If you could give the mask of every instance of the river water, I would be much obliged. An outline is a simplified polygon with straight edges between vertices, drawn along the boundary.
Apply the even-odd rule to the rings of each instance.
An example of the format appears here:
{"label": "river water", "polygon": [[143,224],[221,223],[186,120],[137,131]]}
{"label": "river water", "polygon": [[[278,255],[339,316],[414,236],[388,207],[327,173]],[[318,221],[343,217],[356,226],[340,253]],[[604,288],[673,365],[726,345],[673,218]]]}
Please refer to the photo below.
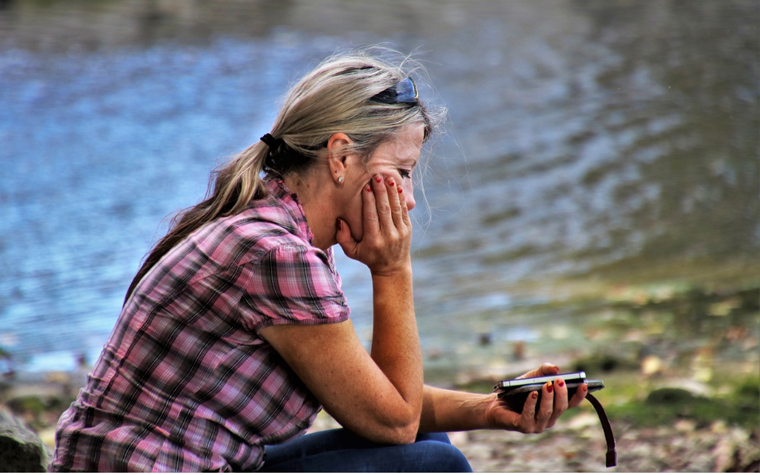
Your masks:
{"label": "river water", "polygon": [[[210,169],[268,131],[278,100],[291,82],[335,50],[378,43],[416,54],[427,66],[432,85],[422,89],[423,98],[449,108],[450,122],[431,148],[414,236],[415,299],[427,364],[457,369],[524,357],[515,348],[526,343],[528,354],[615,352],[615,338],[598,339],[595,323],[653,319],[660,334],[702,343],[717,329],[732,332],[741,345],[737,358],[755,362],[760,322],[754,301],[760,287],[760,4],[753,1],[432,1],[165,1],[7,1],[0,2],[0,299],[0,347],[12,354],[16,367],[32,371],[72,369],[79,354],[94,362],[118,314],[126,287],[148,249],[166,230],[166,216],[203,198]],[[337,254],[358,335],[367,342],[371,328],[369,278],[363,267]],[[623,316],[609,304],[680,301],[683,294],[705,298],[710,307],[685,324],[669,309],[641,315],[629,308]]]}

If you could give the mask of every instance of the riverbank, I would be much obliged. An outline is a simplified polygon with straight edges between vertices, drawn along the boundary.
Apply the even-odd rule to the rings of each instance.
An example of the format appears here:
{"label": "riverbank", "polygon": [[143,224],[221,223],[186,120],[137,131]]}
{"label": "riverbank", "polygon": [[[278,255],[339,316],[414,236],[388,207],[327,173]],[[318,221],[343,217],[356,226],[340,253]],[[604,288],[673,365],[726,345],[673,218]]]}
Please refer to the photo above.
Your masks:
{"label": "riverbank", "polygon": [[[651,472],[674,471],[705,472],[760,471],[760,428],[757,404],[760,399],[760,380],[751,376],[732,382],[725,380],[720,387],[711,388],[675,378],[655,378],[617,371],[603,376],[609,387],[598,394],[610,417],[617,442],[617,468],[607,469],[604,465],[606,448],[604,434],[596,414],[588,403],[569,412],[554,427],[539,435],[528,435],[498,431],[477,431],[449,434],[452,441],[468,458],[475,472]],[[83,372],[18,374],[14,380],[4,382],[0,391],[0,407],[16,415],[52,450],[54,446],[55,425],[60,415],[73,400],[84,377]],[[491,381],[461,373],[457,387],[486,392]],[[340,427],[333,418],[322,411],[310,431],[316,431]],[[630,381],[646,389],[646,395],[632,394]]]}
{"label": "riverbank", "polygon": [[[481,430],[449,434],[452,443],[464,453],[475,472],[737,472],[756,472],[760,470],[760,428],[750,429],[730,425],[718,420],[705,427],[699,427],[693,420],[676,418],[671,424],[652,427],[636,427],[626,422],[612,420],[617,442],[617,467],[605,468],[606,443],[599,420],[593,411],[579,409],[566,414],[554,428],[537,435],[527,435],[511,432]],[[312,430],[336,429],[339,425],[324,412],[320,414]]]}
{"label": "riverbank", "polygon": [[[520,319],[542,321],[555,314],[554,323],[543,327],[548,333],[535,340],[504,340],[496,327],[490,332],[474,333],[468,342],[425,352],[426,383],[442,387],[483,393],[490,392],[496,380],[524,373],[550,360],[566,371],[585,371],[591,378],[604,380],[606,388],[597,394],[610,418],[617,440],[618,466],[613,469],[604,468],[605,440],[600,422],[589,403],[566,414],[554,428],[536,436],[497,431],[478,431],[450,434],[451,440],[468,458],[476,471],[562,472],[573,471],[603,472],[608,471],[637,472],[684,471],[699,472],[760,471],[760,338],[758,325],[760,288],[756,285],[715,288],[653,284],[642,286],[574,288],[569,297],[521,309]],[[0,380],[0,405],[24,421],[51,450],[54,446],[56,421],[77,395],[90,369],[86,358],[81,358],[77,371],[17,372]],[[339,427],[329,415],[321,413],[311,431]],[[509,324],[511,316],[507,314],[498,317]]]}
{"label": "riverbank", "polygon": [[[758,286],[710,290],[652,285],[645,287],[618,287],[611,293],[573,292],[574,298],[521,309],[524,318],[543,318],[543,314],[561,313],[564,321],[545,327],[553,332],[536,341],[500,341],[498,332],[480,334],[469,343],[426,353],[426,382],[436,386],[484,393],[490,391],[496,380],[523,373],[547,360],[559,365],[565,371],[585,370],[590,377],[604,380],[606,388],[597,394],[610,418],[617,440],[618,466],[612,470],[604,468],[605,442],[600,422],[589,403],[567,413],[555,427],[538,436],[496,431],[478,431],[450,434],[451,440],[467,456],[476,472],[518,471],[523,472],[611,471],[632,472],[689,471],[695,472],[760,471],[760,372],[758,323]],[[26,423],[52,451],[55,443],[55,425],[61,414],[74,400],[90,368],[83,358],[77,371],[15,372],[0,379],[0,409],[6,409]],[[322,412],[311,430],[315,431],[338,427],[336,421]],[[587,342],[579,351],[577,341]]]}

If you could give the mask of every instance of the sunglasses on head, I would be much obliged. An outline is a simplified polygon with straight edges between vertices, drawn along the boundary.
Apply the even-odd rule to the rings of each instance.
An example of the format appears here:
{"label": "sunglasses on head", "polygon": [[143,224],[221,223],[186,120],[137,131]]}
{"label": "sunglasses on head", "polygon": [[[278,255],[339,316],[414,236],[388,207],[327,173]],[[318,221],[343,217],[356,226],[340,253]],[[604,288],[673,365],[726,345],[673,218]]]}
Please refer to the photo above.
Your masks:
{"label": "sunglasses on head", "polygon": [[386,104],[418,104],[418,91],[416,85],[410,76],[399,82],[394,86],[385,90],[369,99],[372,102],[376,102]]}

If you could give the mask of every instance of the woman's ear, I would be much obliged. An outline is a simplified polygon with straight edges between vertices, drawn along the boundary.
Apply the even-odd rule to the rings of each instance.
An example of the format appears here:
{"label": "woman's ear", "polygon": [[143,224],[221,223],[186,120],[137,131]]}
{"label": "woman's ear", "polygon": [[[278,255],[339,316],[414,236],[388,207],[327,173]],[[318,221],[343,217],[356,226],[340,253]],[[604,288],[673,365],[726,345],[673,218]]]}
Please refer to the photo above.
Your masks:
{"label": "woman's ear", "polygon": [[344,133],[336,133],[331,136],[327,143],[327,149],[328,163],[330,167],[331,175],[335,183],[343,184],[347,175],[349,163],[348,156],[352,154],[349,148],[354,142]]}

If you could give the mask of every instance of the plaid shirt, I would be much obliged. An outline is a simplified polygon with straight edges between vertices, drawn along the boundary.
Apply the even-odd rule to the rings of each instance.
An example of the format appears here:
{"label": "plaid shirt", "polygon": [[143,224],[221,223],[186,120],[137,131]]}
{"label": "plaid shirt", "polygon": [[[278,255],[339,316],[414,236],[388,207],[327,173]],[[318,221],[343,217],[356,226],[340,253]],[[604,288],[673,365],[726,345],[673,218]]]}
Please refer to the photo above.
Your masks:
{"label": "plaid shirt", "polygon": [[264,462],[264,444],[276,444],[304,433],[322,407],[278,354],[258,333],[266,326],[284,324],[324,324],[344,321],[350,317],[331,253],[311,246],[312,236],[296,194],[290,194],[280,180],[267,180],[270,193],[240,214],[210,222],[164,256],[142,280],[123,309],[111,335],[77,400],[62,416],[57,426],[55,455],[50,470],[117,471],[208,471],[257,470]]}

